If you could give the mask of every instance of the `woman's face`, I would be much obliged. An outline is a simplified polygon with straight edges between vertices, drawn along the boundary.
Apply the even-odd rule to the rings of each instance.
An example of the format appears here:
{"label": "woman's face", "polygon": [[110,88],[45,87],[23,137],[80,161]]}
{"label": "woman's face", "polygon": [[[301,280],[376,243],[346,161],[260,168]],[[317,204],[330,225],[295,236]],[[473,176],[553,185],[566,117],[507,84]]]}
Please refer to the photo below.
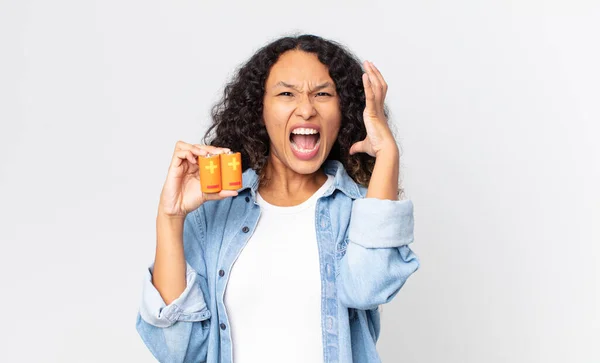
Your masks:
{"label": "woman's face", "polygon": [[341,114],[339,100],[334,83],[326,66],[319,61],[316,54],[295,50],[283,53],[272,67],[265,85],[263,117],[270,140],[270,158],[280,162],[288,168],[300,174],[311,174],[318,170],[326,159],[337,137],[341,122]]}

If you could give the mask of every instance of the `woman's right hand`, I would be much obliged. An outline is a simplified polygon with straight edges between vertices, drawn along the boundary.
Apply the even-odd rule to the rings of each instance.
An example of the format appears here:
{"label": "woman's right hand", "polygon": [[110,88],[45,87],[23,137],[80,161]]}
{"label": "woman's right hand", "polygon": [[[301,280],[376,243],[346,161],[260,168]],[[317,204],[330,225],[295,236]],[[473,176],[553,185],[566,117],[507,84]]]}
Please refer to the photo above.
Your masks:
{"label": "woman's right hand", "polygon": [[229,191],[223,190],[219,193],[202,193],[199,176],[199,168],[197,164],[197,156],[204,156],[208,154],[218,154],[230,151],[229,149],[205,145],[191,144],[179,141],[176,145],[166,179],[165,183],[161,192],[158,213],[163,216],[169,217],[184,218],[190,212],[196,209],[203,203],[208,200],[216,200],[238,195],[237,191]]}

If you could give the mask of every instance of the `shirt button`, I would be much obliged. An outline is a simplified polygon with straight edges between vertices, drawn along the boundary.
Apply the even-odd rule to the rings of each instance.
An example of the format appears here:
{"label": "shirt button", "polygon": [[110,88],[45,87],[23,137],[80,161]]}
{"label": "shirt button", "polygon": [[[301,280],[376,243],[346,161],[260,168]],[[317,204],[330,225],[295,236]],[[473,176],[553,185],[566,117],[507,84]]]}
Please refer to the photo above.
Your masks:
{"label": "shirt button", "polygon": [[327,329],[330,330],[333,328],[334,321],[332,317],[328,317],[327,320]]}
{"label": "shirt button", "polygon": [[220,326],[221,329],[224,330],[226,329],[226,325],[223,323],[221,323]]}
{"label": "shirt button", "polygon": [[219,270],[218,275],[219,273],[219,276],[223,277],[225,273],[224,270]]}
{"label": "shirt button", "polygon": [[244,233],[248,233],[249,232],[249,228],[246,226],[245,225],[242,229],[242,230]]}
{"label": "shirt button", "polygon": [[246,202],[249,202],[250,200],[250,198],[246,196],[245,199]]}

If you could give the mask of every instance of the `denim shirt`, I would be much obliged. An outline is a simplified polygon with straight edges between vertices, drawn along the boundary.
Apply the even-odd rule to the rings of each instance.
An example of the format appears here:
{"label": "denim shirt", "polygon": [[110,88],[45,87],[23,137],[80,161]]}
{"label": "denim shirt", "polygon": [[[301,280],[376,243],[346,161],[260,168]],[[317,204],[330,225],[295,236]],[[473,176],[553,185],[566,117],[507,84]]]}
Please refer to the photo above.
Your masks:
{"label": "denim shirt", "polygon": [[[413,240],[413,203],[409,200],[396,201],[365,198],[366,189],[352,180],[339,161],[326,161],[324,169],[326,173],[334,176],[334,183],[317,201],[315,219],[320,266],[321,286],[321,320],[324,363],[362,363],[381,362],[375,346],[380,330],[379,305],[389,302],[398,292],[411,274],[419,268],[419,259],[408,246]],[[142,299],[136,323],[137,331],[148,348],[161,363],[190,362],[232,363],[232,341],[224,298],[230,271],[256,227],[261,211],[256,199],[259,177],[251,168],[243,172],[243,186],[236,197],[207,202],[187,215],[184,224],[183,239],[187,268],[187,286],[179,297],[167,306],[151,282],[153,265],[146,271],[143,287]],[[263,322],[276,331],[281,322],[271,320],[269,316],[263,316]],[[290,311],[289,314],[302,314],[302,311]]]}

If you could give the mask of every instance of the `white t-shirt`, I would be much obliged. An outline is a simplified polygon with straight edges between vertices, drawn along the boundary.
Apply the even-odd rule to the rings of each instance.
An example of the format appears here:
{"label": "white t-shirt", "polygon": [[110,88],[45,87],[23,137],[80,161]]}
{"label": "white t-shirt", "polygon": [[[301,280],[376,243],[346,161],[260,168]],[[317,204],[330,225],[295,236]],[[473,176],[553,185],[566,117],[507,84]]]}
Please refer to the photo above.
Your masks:
{"label": "white t-shirt", "polygon": [[333,176],[328,175],[328,180],[307,200],[299,205],[290,207],[280,207],[269,204],[257,194],[257,201],[261,208],[261,214],[255,231],[233,265],[225,294],[225,302],[231,327],[234,363],[291,363],[295,362],[302,363],[323,362],[321,319],[321,285],[319,256],[315,225],[316,201],[333,182]]}

